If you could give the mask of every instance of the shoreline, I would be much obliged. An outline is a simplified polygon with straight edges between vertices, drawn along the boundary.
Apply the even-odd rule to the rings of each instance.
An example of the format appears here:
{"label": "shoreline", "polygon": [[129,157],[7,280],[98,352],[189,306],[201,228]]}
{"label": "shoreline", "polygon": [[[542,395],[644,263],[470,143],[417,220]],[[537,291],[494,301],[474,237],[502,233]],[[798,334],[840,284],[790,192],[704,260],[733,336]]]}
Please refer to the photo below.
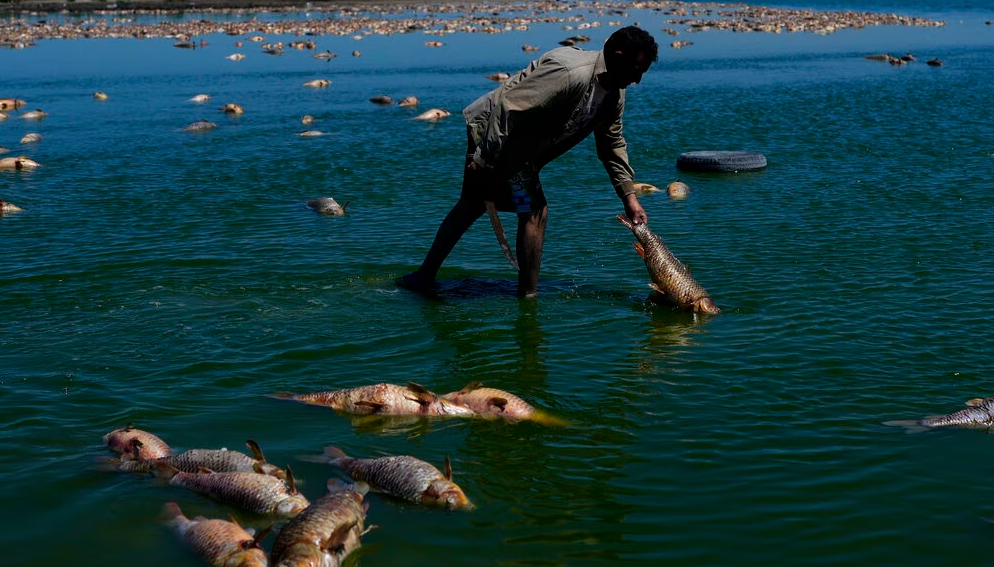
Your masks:
{"label": "shoreline", "polygon": [[[407,0],[350,0],[335,2],[302,2],[298,0],[148,0],[108,2],[68,2],[61,0],[36,1],[17,3],[19,16],[0,21],[0,47],[15,49],[31,47],[40,39],[122,38],[175,38],[177,47],[191,47],[192,37],[221,33],[233,36],[253,34],[308,36],[337,35],[388,35],[418,31],[431,35],[458,33],[501,33],[527,30],[531,24],[561,23],[566,30],[619,25],[629,10],[651,10],[668,16],[663,33],[671,36],[716,30],[737,32],[784,33],[807,32],[824,35],[841,30],[883,25],[933,27],[946,25],[941,21],[889,13],[827,11],[765,7],[742,4],[683,2],[667,0],[626,3],[621,0],[594,0],[521,2],[509,0],[470,2],[463,0],[432,0],[424,3]],[[255,20],[256,13],[335,12],[334,18]],[[158,22],[138,23],[128,16],[169,16],[199,14],[199,19],[166,18]],[[75,18],[41,18],[43,14],[71,15]],[[668,44],[675,49],[692,42],[676,41]],[[231,16],[245,16],[245,20],[233,21]],[[223,13],[224,19],[210,18]],[[28,17],[40,18],[33,24]]]}

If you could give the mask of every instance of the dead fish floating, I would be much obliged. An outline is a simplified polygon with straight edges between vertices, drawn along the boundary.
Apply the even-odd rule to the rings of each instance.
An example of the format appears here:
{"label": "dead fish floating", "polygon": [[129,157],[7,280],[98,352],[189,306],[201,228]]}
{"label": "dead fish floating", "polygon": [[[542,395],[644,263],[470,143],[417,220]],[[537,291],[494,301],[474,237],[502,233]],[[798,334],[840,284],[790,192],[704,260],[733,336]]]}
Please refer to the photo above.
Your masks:
{"label": "dead fish floating", "polygon": [[93,93],[93,98],[96,100],[101,101],[108,100],[109,96],[106,92],[100,91],[98,91]]}
{"label": "dead fish floating", "polygon": [[340,448],[330,446],[325,448],[326,462],[341,469],[354,479],[366,483],[373,490],[423,506],[453,509],[471,510],[475,507],[465,494],[461,487],[452,480],[452,470],[449,456],[445,458],[444,473],[429,463],[415,457],[406,455],[374,458],[355,458],[347,456]]}
{"label": "dead fish floating", "polygon": [[314,58],[320,60],[329,60],[334,58],[338,58],[336,54],[330,51],[324,51],[326,52],[317,53],[311,56]]}
{"label": "dead fish floating", "polygon": [[245,55],[241,53],[234,53],[225,57],[226,59],[234,61],[240,61],[244,59]]}
{"label": "dead fish floating", "polygon": [[339,205],[332,197],[324,197],[305,201],[307,206],[307,207],[324,215],[333,216],[341,216],[345,214],[346,207],[351,203],[347,202],[343,205]]}
{"label": "dead fish floating", "polygon": [[367,504],[362,501],[368,489],[365,485],[345,486],[335,478],[327,482],[328,492],[286,523],[275,539],[271,552],[271,564],[276,567],[336,567],[343,564],[345,558],[361,546],[361,537],[369,530],[365,526]]}
{"label": "dead fish floating", "polygon": [[451,115],[449,111],[442,109],[433,108],[412,118],[413,120],[432,121],[436,121]]}
{"label": "dead fish floating", "polygon": [[369,101],[375,104],[384,106],[388,106],[394,104],[394,100],[390,97],[386,95],[377,95],[370,98]]}
{"label": "dead fish floating", "polygon": [[344,414],[361,415],[425,416],[436,417],[444,416],[469,417],[476,415],[472,410],[439,397],[422,386],[412,381],[405,385],[382,383],[359,387],[300,394],[276,394],[271,396],[280,399],[288,399],[308,404],[329,407]]}
{"label": "dead fish floating", "polygon": [[152,459],[142,458],[140,452],[143,443],[135,438],[132,442],[133,448],[131,454],[124,454],[120,460],[115,463],[115,468],[120,471],[141,474],[151,474],[155,468],[161,464],[166,464],[184,472],[197,473],[204,469],[216,472],[249,472],[271,475],[282,479],[286,479],[286,473],[278,467],[267,462],[258,444],[252,440],[247,440],[246,445],[253,454],[250,456],[241,452],[225,449],[193,449]]}
{"label": "dead fish floating", "polygon": [[271,475],[252,472],[214,472],[204,468],[198,473],[187,473],[165,463],[157,463],[152,474],[168,480],[170,485],[183,487],[225,504],[258,514],[286,517],[293,517],[306,508],[310,502],[298,491],[290,466],[286,467],[286,481]]}
{"label": "dead fish floating", "polygon": [[303,115],[301,118],[301,123],[304,125],[308,125],[312,124],[315,120],[315,117],[312,115],[306,114],[308,115]]}
{"label": "dead fish floating", "polygon": [[23,209],[13,204],[0,199],[0,215],[13,213],[23,211]]}
{"label": "dead fish floating", "polygon": [[19,142],[22,144],[38,143],[42,139],[42,135],[38,133],[26,133]]}
{"label": "dead fish floating", "polygon": [[470,408],[480,416],[500,418],[513,422],[522,421],[532,421],[546,425],[555,426],[565,426],[567,422],[536,408],[516,395],[500,389],[485,387],[479,382],[473,382],[458,391],[443,394],[441,397],[457,404]]}
{"label": "dead fish floating", "polygon": [[234,115],[240,115],[244,113],[244,109],[241,105],[234,103],[228,103],[220,108],[224,113]]}
{"label": "dead fish floating", "polygon": [[659,237],[652,232],[646,224],[635,225],[624,215],[619,214],[617,217],[621,223],[630,229],[638,240],[633,246],[644,261],[653,282],[649,285],[663,298],[682,309],[711,314],[719,314],[721,311],[705,289],[691,276],[689,268],[678,260]]}
{"label": "dead fish floating", "polygon": [[133,424],[128,424],[123,428],[115,429],[103,436],[103,441],[109,450],[122,455],[126,454],[135,455],[135,441],[139,442],[138,458],[145,459],[154,459],[171,455],[172,451],[168,444],[150,432],[135,428]]}
{"label": "dead fish floating", "polygon": [[906,427],[909,433],[914,433],[942,427],[951,427],[988,430],[994,429],[994,397],[970,399],[966,402],[967,408],[944,415],[929,417],[918,420],[901,420],[884,422],[884,425]]}
{"label": "dead fish floating", "polygon": [[0,158],[0,170],[31,170],[40,167],[42,165],[27,157],[22,155],[23,156]]}
{"label": "dead fish floating", "polygon": [[206,120],[201,120],[192,123],[183,128],[183,131],[192,132],[202,132],[212,130],[217,128],[217,124]]}
{"label": "dead fish floating", "polygon": [[501,82],[506,80],[510,78],[510,74],[503,72],[497,72],[499,73],[494,73],[486,76],[487,79],[497,82]]}
{"label": "dead fish floating", "polygon": [[213,567],[267,567],[268,561],[264,550],[258,544],[269,532],[268,528],[255,536],[233,521],[197,517],[192,520],[186,517],[176,502],[167,502],[164,507],[164,514],[168,526],[173,527],[191,549]]}
{"label": "dead fish floating", "polygon": [[398,102],[398,106],[403,107],[408,107],[415,106],[419,104],[419,98],[412,96],[408,96],[403,98]]}
{"label": "dead fish floating", "polygon": [[40,109],[34,109],[36,110],[27,111],[21,114],[21,118],[27,120],[40,120],[50,115],[48,113]]}
{"label": "dead fish floating", "polygon": [[671,183],[667,186],[667,191],[669,196],[674,199],[684,199],[690,192],[690,187],[685,183],[678,180]]}
{"label": "dead fish floating", "polygon": [[200,103],[204,103],[210,100],[211,98],[209,94],[198,94],[189,99],[189,102]]}
{"label": "dead fish floating", "polygon": [[658,192],[661,190],[659,188],[651,184],[642,182],[634,182],[633,184],[636,192],[640,194],[646,194]]}
{"label": "dead fish floating", "polygon": [[327,79],[316,79],[303,83],[303,86],[311,88],[323,88],[329,86],[331,83],[331,81]]}
{"label": "dead fish floating", "polygon": [[298,133],[298,136],[303,137],[318,137],[326,135],[326,133],[319,130],[309,129],[308,130],[304,130]]}
{"label": "dead fish floating", "polygon": [[12,98],[0,98],[0,110],[17,110],[21,108],[26,105],[26,101],[20,99]]}

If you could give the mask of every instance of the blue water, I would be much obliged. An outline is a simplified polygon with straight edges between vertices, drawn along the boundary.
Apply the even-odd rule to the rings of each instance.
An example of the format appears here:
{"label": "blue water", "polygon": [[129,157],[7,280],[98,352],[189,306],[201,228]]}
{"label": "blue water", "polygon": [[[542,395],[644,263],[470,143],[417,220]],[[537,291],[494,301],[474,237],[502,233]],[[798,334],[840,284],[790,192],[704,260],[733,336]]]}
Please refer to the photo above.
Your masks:
{"label": "blue water", "polygon": [[[160,522],[163,502],[177,501],[188,514],[226,518],[232,510],[161,482],[103,470],[101,435],[131,421],[180,449],[242,445],[255,438],[273,463],[290,465],[315,499],[334,469],[300,458],[336,444],[352,455],[412,454],[440,466],[446,455],[477,509],[469,514],[419,509],[370,495],[369,522],[379,526],[363,538],[361,565],[990,565],[994,488],[986,482],[992,438],[976,431],[942,430],[909,436],[884,421],[916,418],[962,408],[964,400],[992,395],[994,10],[983,2],[810,2],[783,6],[898,13],[946,21],[943,27],[872,27],[823,35],[712,32],[679,35],[695,44],[675,51],[661,14],[627,7],[627,15],[596,16],[606,24],[587,31],[595,46],[613,30],[606,21],[638,22],[661,41],[660,62],[628,94],[625,129],[636,179],[661,186],[679,178],[692,188],[686,200],[671,200],[664,193],[642,197],[651,224],[725,312],[715,318],[678,313],[649,301],[648,274],[615,215],[622,210],[589,140],[542,171],[551,207],[539,299],[514,298],[514,277],[485,222],[474,225],[440,272],[443,293],[438,300],[399,290],[393,280],[418,265],[460,185],[464,128],[457,111],[495,84],[484,78],[497,70],[511,72],[528,63],[523,43],[547,48],[574,32],[559,24],[533,24],[527,32],[311,38],[339,56],[329,62],[289,49],[282,57],[215,33],[203,49],[172,48],[173,39],[42,40],[27,50],[0,50],[0,97],[15,96],[50,114],[40,122],[0,121],[0,144],[43,165],[36,171],[0,171],[0,197],[26,210],[0,217],[0,565],[201,565]],[[476,380],[514,393],[572,422],[563,428],[481,421],[355,423],[324,408],[292,404],[266,396],[281,391],[310,391],[413,380],[442,393]],[[766,171],[746,174],[689,174],[674,168],[681,151],[746,149],[765,153]],[[328,195],[350,204],[344,217],[321,217],[303,206],[304,199]],[[419,108],[379,107],[367,101],[376,94],[420,97]],[[863,58],[872,53],[914,54],[919,60],[901,68]],[[409,118],[433,106],[455,113],[435,124]],[[300,138],[300,115],[314,114],[321,138]],[[220,126],[200,135],[181,131],[188,123],[206,117]],[[229,101],[244,105],[245,114],[227,117],[218,108]],[[21,146],[25,132],[44,135],[37,145]],[[300,85],[317,77],[333,81],[317,90]],[[203,106],[187,101],[199,92],[213,97]],[[235,63],[224,58],[237,50],[248,57]]]}

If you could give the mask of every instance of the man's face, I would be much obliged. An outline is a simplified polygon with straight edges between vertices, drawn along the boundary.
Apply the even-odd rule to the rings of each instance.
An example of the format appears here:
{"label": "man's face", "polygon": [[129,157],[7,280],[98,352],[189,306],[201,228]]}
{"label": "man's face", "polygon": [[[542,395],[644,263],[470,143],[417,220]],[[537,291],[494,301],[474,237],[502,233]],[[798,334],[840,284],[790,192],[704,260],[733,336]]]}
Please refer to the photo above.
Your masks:
{"label": "man's face", "polygon": [[608,69],[608,73],[611,78],[611,82],[618,88],[626,88],[632,84],[639,84],[644,73],[647,72],[651,64],[643,52],[638,52],[635,57],[620,52],[615,52],[614,56],[607,61]]}

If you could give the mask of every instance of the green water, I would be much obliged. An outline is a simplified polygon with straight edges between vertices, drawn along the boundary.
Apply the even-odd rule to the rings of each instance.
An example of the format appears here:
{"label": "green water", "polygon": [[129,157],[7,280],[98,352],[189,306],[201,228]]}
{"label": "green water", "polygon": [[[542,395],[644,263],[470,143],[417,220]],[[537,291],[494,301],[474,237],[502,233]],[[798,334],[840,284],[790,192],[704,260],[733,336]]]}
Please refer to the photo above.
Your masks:
{"label": "green water", "polygon": [[[539,299],[516,300],[513,275],[484,221],[470,231],[443,268],[441,299],[426,299],[397,288],[392,281],[418,264],[458,189],[465,137],[457,111],[493,85],[484,76],[525,66],[524,42],[550,47],[567,32],[554,24],[505,35],[451,34],[444,49],[424,49],[425,35],[317,38],[319,48],[340,53],[332,62],[315,61],[305,51],[227,61],[234,39],[218,34],[205,50],[175,50],[171,40],[46,41],[28,50],[1,52],[0,96],[16,96],[51,114],[43,122],[0,121],[0,144],[43,164],[36,172],[0,171],[0,197],[26,209],[0,218],[0,496],[2,565],[201,565],[158,520],[163,502],[177,501],[187,514],[226,518],[232,510],[156,480],[101,470],[102,435],[131,421],[179,448],[241,447],[252,437],[275,464],[291,464],[308,498],[317,498],[334,469],[299,458],[335,444],[354,456],[412,454],[440,466],[449,454],[457,480],[478,508],[469,514],[422,510],[371,494],[360,565],[903,565],[990,565],[994,495],[987,458],[990,436],[955,429],[910,436],[881,422],[955,411],[968,398],[991,395],[992,228],[991,29],[969,14],[942,28],[863,29],[824,36],[695,33],[692,48],[661,50],[660,60],[628,97],[625,127],[637,180],[663,186],[679,177],[692,187],[686,200],[644,196],[650,224],[716,299],[724,314],[701,319],[648,302],[648,274],[615,215],[622,210],[588,141],[542,172],[551,210]],[[465,420],[383,424],[353,423],[329,410],[268,398],[275,391],[303,392],[411,380],[443,393],[476,381],[508,390],[572,422],[568,428]],[[770,162],[765,172],[733,175],[686,174],[673,167],[680,151],[761,150]],[[940,69],[919,63],[900,68],[862,58],[871,52],[908,53],[947,61]],[[321,195],[351,202],[345,217],[319,217],[301,203]],[[366,102],[376,94],[420,97],[420,109],[382,108]],[[408,118],[432,106],[456,112],[435,125]],[[220,124],[200,136],[179,130],[200,117]],[[327,137],[299,138],[305,112]],[[631,12],[651,32],[664,26],[658,15]],[[243,117],[227,118],[217,108],[230,101],[245,106]],[[334,81],[328,89],[304,89],[301,83],[324,76]],[[45,137],[30,149],[17,143],[27,130]],[[186,101],[201,91],[214,96],[204,107]]]}

